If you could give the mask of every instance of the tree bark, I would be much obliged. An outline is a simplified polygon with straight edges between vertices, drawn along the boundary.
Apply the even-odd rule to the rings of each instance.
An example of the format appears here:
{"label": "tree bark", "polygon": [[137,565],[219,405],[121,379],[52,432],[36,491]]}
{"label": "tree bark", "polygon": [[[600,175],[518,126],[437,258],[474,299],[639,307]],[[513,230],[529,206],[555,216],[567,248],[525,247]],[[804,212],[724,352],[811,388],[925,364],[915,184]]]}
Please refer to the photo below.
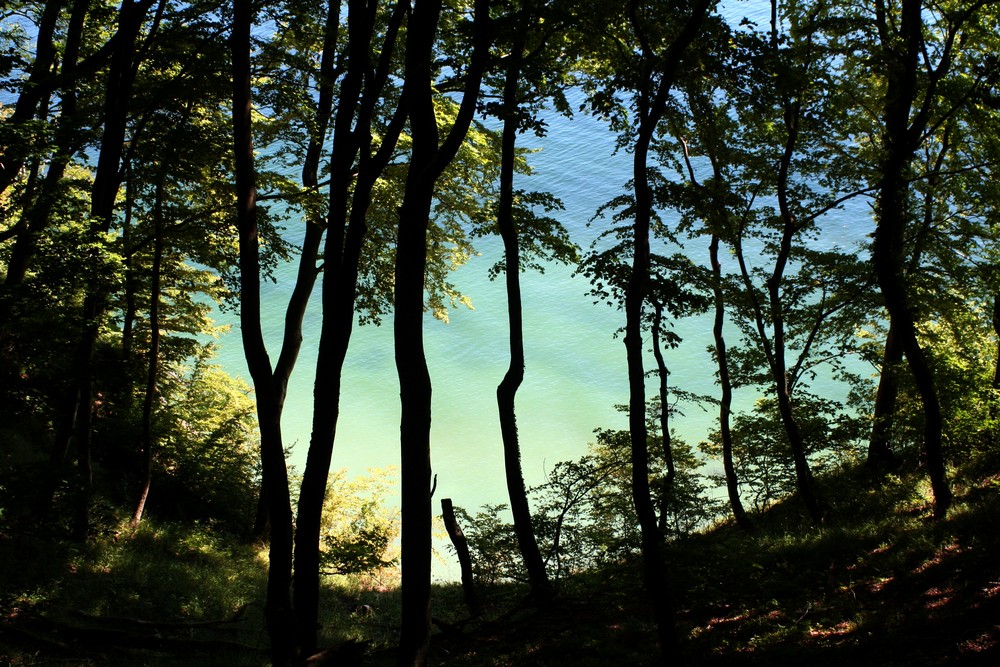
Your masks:
{"label": "tree bark", "polygon": [[456,552],[460,565],[461,581],[466,604],[472,616],[479,616],[482,612],[482,607],[476,592],[473,576],[471,556],[464,533],[457,521],[451,499],[442,499],[441,502],[443,522]]}
{"label": "tree bark", "polygon": [[290,597],[292,562],[292,513],[280,426],[281,392],[275,383],[261,328],[259,241],[256,212],[256,183],[251,126],[251,88],[250,37],[252,10],[250,0],[238,0],[234,4],[234,19],[232,36],[233,84],[233,119],[241,291],[240,296],[240,320],[244,351],[257,396],[257,408],[261,442],[262,475],[266,493],[270,526],[269,563],[265,615],[271,645],[270,653],[273,666],[289,665],[297,658],[294,643],[295,624]]}
{"label": "tree bark", "polygon": [[466,77],[462,101],[453,127],[440,147],[432,94],[431,56],[441,9],[441,0],[416,0],[407,29],[403,98],[409,116],[412,141],[411,161],[400,211],[395,272],[394,319],[395,358],[400,387],[401,502],[402,510],[401,552],[402,590],[402,619],[398,657],[400,667],[426,665],[430,634],[431,500],[430,428],[431,424],[431,385],[423,344],[424,281],[427,252],[427,232],[436,181],[454,156],[465,137],[474,113],[488,49],[489,0],[475,0],[474,49]]}
{"label": "tree bark", "polygon": [[654,319],[652,327],[652,342],[654,358],[657,365],[657,374],[659,382],[659,389],[660,409],[659,413],[661,441],[667,472],[661,484],[658,529],[662,532],[666,531],[669,500],[676,476],[676,472],[672,448],[672,443],[669,426],[668,379],[669,374],[662,351],[660,341],[660,332],[662,324],[663,306],[658,302],[654,302]]}
{"label": "tree bark", "polygon": [[[316,371],[312,432],[299,500],[296,528],[294,605],[299,622],[299,639],[304,656],[316,650],[319,606],[319,552],[322,512],[337,427],[342,371],[353,329],[360,264],[367,227],[366,217],[375,184],[387,165],[402,128],[403,113],[398,112],[385,133],[376,155],[372,156],[371,122],[387,80],[388,64],[396,45],[398,32],[405,15],[403,3],[395,4],[376,71],[370,68],[375,6],[360,0],[351,0],[348,7],[349,67],[340,87],[340,100],[334,124],[334,148],[331,169],[330,202],[324,252],[323,315]],[[331,39],[337,35],[333,27],[340,8],[331,1],[323,63],[324,80],[332,84],[335,49]]]}
{"label": "tree bark", "polygon": [[866,466],[875,470],[888,470],[898,465],[898,460],[892,448],[891,436],[895,415],[899,384],[898,376],[900,364],[903,360],[904,354],[896,329],[897,325],[890,321],[889,329],[886,335],[882,364],[874,405],[872,430],[867,455]]}
{"label": "tree bark", "polygon": [[713,275],[714,322],[713,329],[721,392],[719,418],[723,465],[729,502],[735,521],[739,527],[748,532],[752,530],[753,526],[741,502],[738,481],[733,458],[733,444],[730,423],[732,399],[732,382],[729,374],[727,348],[724,336],[724,327],[725,311],[719,250],[720,240],[718,234],[713,234],[710,244],[710,259]]}
{"label": "tree bark", "polygon": [[140,454],[141,458],[141,486],[136,506],[129,524],[132,531],[137,529],[142,517],[151,486],[154,442],[153,423],[157,385],[160,343],[160,328],[159,319],[161,288],[161,277],[164,248],[163,229],[163,194],[164,186],[162,177],[157,184],[153,215],[154,221],[154,253],[150,294],[150,341],[148,371],[143,404]]}
{"label": "tree bark", "polygon": [[[662,540],[650,494],[649,479],[649,462],[642,335],[643,309],[648,289],[650,265],[650,225],[652,210],[652,194],[649,182],[647,160],[651,143],[684,52],[696,36],[707,13],[709,2],[700,0],[666,52],[661,57],[649,51],[638,15],[638,3],[630,3],[630,15],[632,26],[644,47],[644,56],[649,68],[649,80],[636,92],[639,126],[633,154],[633,179],[635,194],[635,215],[633,225],[633,262],[625,294],[626,325],[624,342],[626,349],[629,384],[629,417],[632,467],[631,476],[633,501],[641,532],[644,583],[652,602],[662,663],[669,659],[679,665],[682,660],[676,627],[675,604],[665,576],[661,552]],[[654,69],[661,77],[655,91],[650,90]]]}
{"label": "tree bark", "polygon": [[[924,456],[934,496],[934,516],[942,519],[951,503],[952,494],[947,481],[942,446],[943,418],[932,371],[917,336],[915,316],[909,301],[902,269],[903,241],[907,222],[908,176],[913,158],[926,124],[928,105],[924,105],[912,121],[910,115],[916,97],[918,65],[922,46],[922,3],[918,0],[903,0],[897,38],[891,38],[884,9],[880,14],[879,27],[887,57],[887,85],[884,112],[884,149],[876,210],[877,222],[873,246],[873,263],[889,316],[891,326],[895,326],[924,408]],[[925,94],[928,100],[935,93],[932,86]]]}
{"label": "tree bark", "polygon": [[515,397],[524,377],[525,356],[524,351],[522,301],[520,286],[520,262],[518,232],[513,218],[514,172],[519,114],[518,88],[525,45],[523,33],[516,40],[507,59],[503,97],[503,127],[502,134],[499,201],[497,222],[505,253],[505,280],[508,305],[509,342],[510,357],[509,367],[497,389],[498,412],[504,451],[505,476],[518,545],[529,577],[532,597],[543,603],[554,595],[534,533],[532,518],[523,476],[515,410]]}

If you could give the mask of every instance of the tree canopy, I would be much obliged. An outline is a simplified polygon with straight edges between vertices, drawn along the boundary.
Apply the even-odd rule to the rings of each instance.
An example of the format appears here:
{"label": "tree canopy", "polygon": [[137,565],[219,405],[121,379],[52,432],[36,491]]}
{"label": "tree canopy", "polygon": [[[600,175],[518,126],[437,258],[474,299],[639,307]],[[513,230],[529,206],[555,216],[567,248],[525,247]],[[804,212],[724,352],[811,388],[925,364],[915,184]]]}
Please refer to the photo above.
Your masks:
{"label": "tree canopy", "polygon": [[[824,477],[863,464],[877,486],[909,466],[928,477],[934,519],[949,516],[957,464],[992,459],[1000,449],[1000,297],[996,168],[1000,155],[1000,4],[991,0],[780,1],[751,19],[709,0],[579,2],[575,0],[339,1],[14,0],[0,8],[0,409],[11,418],[5,434],[0,531],[35,524],[84,542],[108,530],[123,511],[134,535],[146,516],[203,522],[268,544],[265,616],[273,665],[298,664],[320,650],[321,583],[330,575],[401,568],[400,665],[427,665],[430,647],[433,526],[432,374],[425,349],[427,315],[447,322],[450,309],[472,304],[451,275],[495,235],[501,240],[489,276],[505,282],[508,366],[496,389],[504,466],[481,474],[505,476],[512,525],[497,504],[479,514],[464,511],[480,581],[527,580],[532,604],[551,605],[564,575],[639,555],[661,663],[680,663],[686,649],[676,620],[684,583],[671,578],[669,543],[729,517],[747,534],[767,510],[793,496],[816,530],[839,519]],[[628,380],[620,389],[629,429],[601,428],[588,455],[556,465],[538,488],[523,479],[516,392],[528,375],[521,273],[559,263],[588,278],[594,306],[620,309]],[[400,400],[400,525],[375,502],[332,502],[349,491],[332,476],[346,361],[354,327],[391,321]],[[575,123],[574,114],[596,116],[631,165],[613,197],[592,212],[593,245],[579,252],[583,221],[568,219],[565,202],[532,180],[533,150],[544,150],[551,125]],[[310,436],[302,470],[289,470],[282,418],[309,308],[320,311]],[[683,322],[695,322],[712,362],[713,394],[688,390],[694,379],[672,374]],[[252,390],[213,363],[216,309],[236,310]],[[712,411],[712,425],[696,444],[678,436],[676,425],[695,409]],[[282,298],[281,340],[266,337],[262,294]],[[847,216],[863,241],[846,247],[836,227]],[[562,170],[588,169],[571,155]],[[334,521],[331,506],[351,508]]]}

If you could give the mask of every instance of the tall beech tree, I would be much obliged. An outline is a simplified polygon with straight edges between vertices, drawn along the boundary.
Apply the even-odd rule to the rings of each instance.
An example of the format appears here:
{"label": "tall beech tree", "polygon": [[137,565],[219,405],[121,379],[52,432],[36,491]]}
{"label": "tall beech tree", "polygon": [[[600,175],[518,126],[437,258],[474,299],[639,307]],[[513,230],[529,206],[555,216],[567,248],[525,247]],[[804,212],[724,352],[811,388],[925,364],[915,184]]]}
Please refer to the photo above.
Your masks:
{"label": "tall beech tree", "polygon": [[923,404],[924,428],[924,456],[934,495],[934,516],[942,519],[951,503],[952,493],[947,481],[942,440],[943,418],[933,372],[926,353],[918,338],[916,315],[903,273],[903,249],[909,218],[909,192],[913,159],[937,110],[940,84],[952,67],[953,51],[964,26],[986,2],[974,2],[941,14],[934,29],[942,38],[933,51],[928,48],[925,36],[924,6],[922,0],[901,0],[899,7],[877,0],[874,4],[875,21],[882,55],[886,65],[886,84],[882,115],[882,154],[880,159],[876,216],[877,222],[872,250],[873,263],[894,336],[898,336]]}
{"label": "tall beech tree", "polygon": [[[498,64],[500,101],[492,105],[502,122],[499,196],[496,208],[496,227],[504,246],[503,270],[507,297],[510,359],[508,368],[497,388],[497,400],[504,454],[505,476],[518,544],[530,582],[532,596],[543,603],[553,592],[535,534],[521,466],[521,456],[516,419],[515,400],[525,372],[524,330],[520,276],[523,253],[547,255],[550,259],[569,260],[575,257],[574,249],[558,222],[549,217],[537,216],[531,208],[536,199],[550,211],[559,202],[514,189],[516,164],[518,160],[517,135],[532,128],[539,135],[545,133],[537,121],[538,106],[551,96],[558,106],[562,97],[560,72],[547,42],[553,31],[544,24],[545,10],[542,3],[524,2],[497,22],[498,39],[506,52]],[[526,226],[532,235],[526,248],[522,247],[520,236]],[[544,81],[554,81],[555,85],[545,86]]]}
{"label": "tall beech tree", "polygon": [[[382,44],[376,49],[376,22],[379,3],[362,0],[350,0],[347,11],[348,35],[346,71],[341,81],[333,131],[329,207],[327,217],[322,294],[323,312],[316,371],[312,433],[300,492],[296,525],[294,603],[299,626],[300,649],[307,656],[315,650],[319,608],[321,520],[338,419],[342,372],[356,316],[358,285],[373,189],[393,156],[405,117],[404,107],[398,106],[382,132],[380,143],[374,144],[376,116],[390,76],[399,33],[407,12],[404,2],[395,2],[382,37]],[[334,54],[329,43],[324,45],[324,86],[330,86]],[[327,39],[333,39],[338,3],[330,2]]]}
{"label": "tall beech tree", "polygon": [[692,162],[689,143],[684,137],[680,141],[684,164],[690,184],[696,193],[686,203],[691,215],[703,218],[709,237],[709,261],[711,276],[714,351],[720,389],[719,412],[719,434],[724,475],[728,500],[735,521],[744,531],[750,531],[753,526],[740,497],[739,482],[734,463],[734,447],[731,425],[733,389],[725,332],[726,306],[726,292],[720,255],[721,237],[731,238],[733,230],[741,224],[732,219],[741,212],[732,209],[736,201],[728,191],[725,158],[721,155],[725,150],[724,138],[733,128],[735,116],[727,104],[712,104],[711,100],[715,98],[713,84],[700,77],[691,77],[685,83],[685,98],[692,117],[697,116],[697,121],[691,124],[699,149],[703,151],[711,167],[711,177],[708,183],[701,183]]}
{"label": "tall beech tree", "polygon": [[460,107],[450,130],[441,142],[431,86],[434,80],[433,54],[442,6],[441,0],[416,0],[407,27],[403,93],[412,141],[411,160],[399,217],[395,275],[394,331],[395,357],[400,386],[401,502],[402,509],[401,558],[402,580],[402,621],[398,659],[398,665],[426,665],[430,631],[431,518],[431,470],[430,457],[431,385],[423,342],[424,292],[427,257],[427,238],[436,182],[460,148],[475,113],[481,83],[487,62],[490,37],[490,0],[476,0],[472,28],[472,51],[465,77]]}
{"label": "tall beech tree", "polygon": [[292,511],[280,427],[280,411],[284,390],[275,380],[261,327],[260,284],[261,277],[256,185],[251,118],[252,114],[251,85],[251,32],[253,13],[250,0],[235,1],[231,39],[233,80],[233,124],[235,159],[237,225],[239,238],[240,292],[240,320],[244,351],[257,396],[257,410],[261,441],[262,484],[265,489],[270,531],[268,580],[264,613],[271,643],[270,654],[273,665],[289,665],[296,657],[294,642],[295,626],[290,596],[292,572]]}
{"label": "tall beech tree", "polygon": [[633,233],[633,263],[625,294],[626,331],[624,340],[627,354],[629,385],[629,427],[631,439],[631,452],[633,500],[641,529],[644,581],[653,604],[662,661],[679,661],[681,656],[675,622],[674,603],[663,571],[661,540],[649,487],[649,460],[642,334],[643,326],[643,307],[649,284],[650,258],[650,223],[653,205],[652,191],[649,181],[649,151],[686,50],[695,39],[713,3],[709,0],[698,0],[689,7],[674,34],[654,40],[650,32],[653,17],[641,16],[639,2],[629,2],[628,21],[638,45],[638,57],[632,94],[637,120],[633,148],[633,183],[635,198]]}

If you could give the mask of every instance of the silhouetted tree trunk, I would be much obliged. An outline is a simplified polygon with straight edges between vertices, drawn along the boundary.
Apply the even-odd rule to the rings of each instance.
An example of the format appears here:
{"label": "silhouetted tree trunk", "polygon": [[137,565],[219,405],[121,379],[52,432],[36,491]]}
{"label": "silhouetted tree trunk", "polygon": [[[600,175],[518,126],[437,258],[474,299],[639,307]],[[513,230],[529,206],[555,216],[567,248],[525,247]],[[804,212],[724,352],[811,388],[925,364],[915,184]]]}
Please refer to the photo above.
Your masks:
{"label": "silhouetted tree trunk", "polygon": [[407,29],[403,101],[409,115],[412,140],[411,162],[399,215],[395,284],[394,327],[395,357],[400,386],[401,490],[402,524],[401,540],[402,616],[398,663],[401,667],[426,665],[430,633],[431,501],[430,428],[431,422],[431,385],[423,344],[424,289],[427,233],[436,181],[460,148],[474,114],[489,44],[489,0],[475,0],[474,49],[467,69],[463,97],[455,123],[440,147],[432,94],[431,58],[442,0],[416,0]]}
{"label": "silhouetted tree trunk", "polygon": [[657,375],[659,382],[659,390],[660,408],[659,415],[661,438],[661,444],[667,469],[667,473],[661,483],[658,528],[662,533],[666,530],[669,501],[676,475],[669,424],[668,379],[669,374],[661,348],[660,336],[663,314],[663,306],[658,302],[654,302],[654,319],[652,327],[652,344],[654,356],[657,366]]}
{"label": "silhouetted tree trunk", "polygon": [[[351,0],[348,9],[348,69],[340,87],[338,110],[334,123],[334,147],[331,168],[330,202],[324,251],[323,316],[317,361],[312,432],[300,494],[296,527],[294,605],[299,623],[299,640],[305,656],[316,649],[319,605],[319,553],[322,512],[338,421],[342,373],[353,330],[360,264],[373,188],[390,160],[406,115],[399,109],[383,134],[376,155],[372,155],[372,119],[385,86],[399,30],[405,16],[405,4],[397,1],[389,23],[376,68],[371,66],[376,5],[360,0]],[[325,80],[332,84],[335,50],[337,3],[331,2],[322,66]]]}
{"label": "silhouetted tree trunk", "polygon": [[[904,352],[895,324],[890,320],[886,337],[882,363],[873,412],[873,424],[866,463],[866,467],[883,471],[890,470],[899,464],[898,457],[894,454],[891,443],[899,386],[899,374]],[[902,269],[904,283],[919,270],[926,245],[931,242],[930,234],[935,225],[934,208],[937,193],[933,189],[938,180],[937,174],[943,167],[950,143],[946,132],[934,167],[926,177],[928,190],[924,198],[924,213],[922,222],[913,239],[913,248],[906,267]]]}
{"label": "silhouetted tree trunk", "polygon": [[134,531],[141,521],[151,485],[154,441],[153,424],[159,360],[160,338],[160,327],[159,320],[162,264],[164,250],[163,227],[163,194],[164,186],[162,177],[157,184],[153,214],[154,222],[154,252],[150,293],[150,341],[148,371],[143,404],[140,448],[141,464],[141,485],[139,495],[133,515],[130,521],[130,529]]}
{"label": "silhouetted tree trunk", "polygon": [[[638,132],[633,148],[633,179],[635,194],[635,216],[633,226],[633,262],[625,294],[626,329],[625,336],[629,383],[629,424],[630,428],[633,501],[641,531],[644,582],[652,601],[661,653],[659,660],[663,664],[668,658],[680,664],[681,656],[675,622],[675,604],[665,576],[661,552],[662,539],[650,495],[648,437],[645,414],[646,408],[642,334],[643,324],[643,308],[648,290],[650,266],[650,227],[652,200],[647,163],[650,145],[664,111],[668,95],[684,52],[697,35],[707,13],[709,1],[699,0],[683,28],[662,56],[652,52],[639,19],[637,3],[630,3],[630,21],[643,48],[643,57],[648,69],[635,92],[638,117]],[[654,74],[661,77],[652,91]]]}
{"label": "silhouetted tree trunk", "polygon": [[994,299],[992,319],[993,328],[998,338],[998,344],[997,357],[995,361],[995,371],[993,385],[994,389],[1000,389],[1000,295],[996,295]]}
{"label": "silhouetted tree trunk", "polygon": [[269,565],[265,612],[272,665],[290,665],[297,658],[294,643],[295,623],[290,597],[292,562],[292,513],[280,426],[280,409],[283,393],[274,380],[261,328],[259,240],[256,211],[256,183],[251,126],[251,86],[250,37],[252,10],[250,0],[237,0],[234,4],[234,18],[232,36],[233,94],[233,113],[240,275],[240,321],[244,352],[255,389],[261,442],[261,462],[270,524]]}
{"label": "silhouetted tree trunk", "polygon": [[482,612],[482,608],[476,592],[473,578],[472,561],[466,538],[456,519],[452,499],[441,499],[442,518],[450,539],[455,549],[460,565],[462,587],[467,607],[473,616],[479,616]]}
{"label": "silhouetted tree trunk", "polygon": [[521,32],[507,58],[503,96],[503,121],[500,174],[500,189],[497,222],[505,253],[505,280],[508,305],[509,340],[510,360],[508,369],[497,389],[498,410],[503,444],[506,482],[518,545],[529,577],[532,596],[541,602],[554,595],[536,539],[522,471],[515,410],[515,397],[524,377],[524,363],[523,316],[520,285],[520,261],[518,233],[513,216],[514,190],[514,168],[516,157],[516,138],[519,127],[519,109],[518,90],[525,46],[524,36]]}
{"label": "silhouetted tree trunk", "polygon": [[874,405],[872,430],[868,448],[866,464],[869,468],[885,470],[894,467],[897,463],[897,458],[892,449],[891,438],[895,415],[899,384],[898,374],[900,364],[903,360],[903,350],[892,321],[886,335],[883,358]]}
{"label": "silhouetted tree trunk", "polygon": [[729,502],[736,524],[746,531],[751,531],[753,526],[742,504],[739,493],[739,486],[733,458],[733,443],[730,422],[732,399],[732,382],[729,374],[727,348],[724,336],[725,311],[719,250],[720,241],[719,236],[713,233],[709,247],[713,281],[714,320],[713,331],[721,392],[719,420],[723,465]]}
{"label": "silhouetted tree trunk", "polygon": [[903,0],[897,24],[890,20],[881,0],[877,3],[877,26],[886,59],[887,84],[883,118],[884,125],[883,154],[876,210],[877,222],[873,246],[873,262],[890,320],[890,326],[895,328],[922,401],[924,412],[924,455],[934,495],[934,513],[937,518],[943,517],[951,503],[952,495],[946,476],[942,444],[943,418],[932,371],[917,337],[915,316],[909,300],[902,268],[905,232],[908,220],[909,176],[913,157],[927,125],[931,103],[936,94],[936,84],[950,65],[950,50],[954,35],[949,39],[938,66],[929,73],[929,87],[921,91],[922,99],[915,115],[910,118],[918,93],[918,72],[923,45],[922,4],[920,0]]}

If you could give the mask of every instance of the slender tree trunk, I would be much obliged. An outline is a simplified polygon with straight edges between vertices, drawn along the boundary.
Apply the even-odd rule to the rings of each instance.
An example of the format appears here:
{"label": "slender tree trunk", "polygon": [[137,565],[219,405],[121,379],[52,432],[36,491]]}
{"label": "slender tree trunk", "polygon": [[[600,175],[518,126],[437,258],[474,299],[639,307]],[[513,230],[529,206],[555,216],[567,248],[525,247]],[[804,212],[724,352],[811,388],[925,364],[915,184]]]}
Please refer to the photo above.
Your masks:
{"label": "slender tree trunk", "polygon": [[451,131],[440,147],[431,87],[431,58],[441,7],[441,0],[416,0],[407,29],[403,98],[409,115],[412,144],[411,162],[400,212],[395,275],[394,318],[395,357],[400,386],[401,501],[402,511],[401,551],[402,590],[402,619],[398,660],[400,667],[426,665],[430,633],[431,507],[430,429],[431,423],[431,385],[423,344],[423,302],[428,228],[435,183],[464,140],[474,114],[489,45],[489,0],[475,1],[474,45],[459,111]]}
{"label": "slender tree trunk", "polygon": [[680,647],[677,635],[674,602],[665,576],[662,555],[662,536],[658,529],[656,516],[650,495],[649,474],[648,434],[645,415],[646,402],[642,336],[643,306],[647,292],[650,261],[649,233],[652,199],[649,187],[646,161],[656,119],[645,115],[634,150],[634,179],[636,199],[636,214],[634,224],[633,263],[626,293],[626,332],[624,342],[626,347],[629,383],[629,419],[631,442],[631,475],[633,502],[641,530],[644,581],[652,600],[662,660],[680,655]]}
{"label": "slender tree trunk", "polygon": [[[910,112],[916,96],[918,63],[922,46],[922,3],[918,0],[903,0],[899,26],[899,40],[883,44],[889,57],[887,65],[887,85],[884,115],[884,154],[877,206],[877,222],[873,246],[873,263],[892,326],[896,329],[924,408],[924,455],[934,496],[934,516],[942,519],[951,503],[952,494],[947,481],[942,444],[943,419],[932,371],[917,336],[915,317],[909,302],[902,270],[903,242],[907,220],[908,176],[913,156],[926,124],[926,115],[922,112],[911,126]],[[880,27],[884,42],[888,36],[885,13],[881,12]],[[902,48],[898,51],[894,48],[897,41]]]}
{"label": "slender tree trunk", "polygon": [[443,521],[459,560],[461,573],[461,581],[466,604],[472,617],[482,615],[482,607],[477,594],[473,578],[472,561],[466,538],[456,518],[452,501],[451,499],[441,499]]}
{"label": "slender tree trunk", "polygon": [[878,386],[875,399],[872,429],[865,466],[878,470],[892,469],[899,462],[892,449],[892,431],[895,415],[899,384],[898,376],[900,364],[903,360],[903,349],[894,325],[891,320],[886,337]]}
{"label": "slender tree trunk", "polygon": [[[395,49],[399,29],[405,16],[403,3],[397,3],[390,20],[377,69],[374,73],[367,65],[371,57],[375,6],[360,0],[351,0],[348,10],[348,59],[352,64],[341,84],[338,111],[334,126],[334,149],[331,167],[330,203],[324,256],[323,315],[317,364],[312,432],[299,500],[296,528],[294,605],[299,622],[299,639],[304,656],[316,649],[319,606],[319,550],[322,512],[338,421],[342,371],[354,325],[356,297],[363,246],[367,230],[367,214],[374,186],[388,163],[402,127],[404,116],[399,110],[384,134],[377,154],[372,156],[371,132],[359,129],[369,127],[388,74],[388,64]],[[321,68],[332,84],[335,50],[331,41],[327,43]],[[335,36],[334,13],[340,10],[331,3],[327,37]]]}
{"label": "slender tree trunk", "polygon": [[1000,389],[1000,294],[994,297],[992,321],[994,331],[998,338],[997,357],[995,361],[995,370],[993,384],[993,389]]}
{"label": "slender tree trunk", "polygon": [[[337,117],[334,124],[333,153],[331,164],[330,204],[327,218],[322,289],[323,297],[322,327],[317,359],[312,430],[298,503],[296,519],[293,603],[296,615],[299,651],[302,656],[312,655],[317,649],[320,580],[319,549],[322,514],[333,445],[334,432],[339,410],[340,371],[330,369],[331,310],[329,294],[338,276],[341,262],[350,171],[357,150],[351,141],[350,126],[356,105],[360,83],[359,64],[352,49],[349,57],[347,74],[341,86]],[[341,2],[330,1],[328,7],[320,69],[321,100],[320,108],[326,127],[332,114],[334,69],[340,24]],[[351,43],[356,39],[356,0],[349,2],[348,30]],[[334,329],[333,336],[344,336],[343,332]],[[320,136],[316,147],[322,146],[324,137]],[[318,154],[312,166],[318,167]]]}
{"label": "slender tree trunk", "polygon": [[[644,47],[644,57],[650,66],[649,79],[636,91],[639,125],[633,156],[633,179],[635,195],[635,215],[633,225],[633,262],[625,294],[626,329],[624,342],[626,349],[629,384],[629,416],[631,451],[631,475],[633,502],[640,527],[643,564],[643,578],[652,603],[660,652],[659,662],[664,665],[668,659],[678,665],[683,661],[676,629],[675,604],[664,571],[662,556],[662,535],[658,529],[656,515],[650,495],[648,437],[645,414],[646,406],[642,335],[643,311],[648,289],[650,265],[650,223],[653,205],[647,165],[649,149],[684,52],[697,35],[706,16],[709,2],[698,1],[683,28],[662,56],[649,52],[643,26],[638,15],[638,3],[630,3],[630,15],[632,26]],[[661,76],[654,92],[650,91],[654,69]]]}
{"label": "slender tree trunk", "polygon": [[737,525],[745,531],[751,531],[753,527],[740,499],[738,479],[733,459],[733,443],[730,423],[733,388],[728,368],[727,348],[724,336],[725,311],[719,250],[720,240],[717,234],[713,234],[710,244],[710,259],[713,275],[714,320],[713,329],[721,392],[719,421],[722,444],[722,456],[728,499]]}
{"label": "slender tree trunk", "polygon": [[[782,236],[772,275],[767,282],[770,316],[772,331],[772,352],[768,357],[780,415],[793,457],[798,492],[814,524],[820,524],[824,518],[820,503],[815,494],[811,472],[808,462],[805,443],[793,410],[791,393],[793,378],[789,377],[786,361],[784,307],[781,288],[785,269],[791,255],[791,244],[800,227],[789,205],[789,172],[798,141],[801,105],[798,100],[792,101],[786,93],[782,100],[782,121],[787,134],[777,173],[777,197],[782,226]],[[776,59],[780,56],[778,48],[777,0],[771,0],[771,40]],[[762,324],[759,320],[758,327],[763,345],[767,345]]]}
{"label": "slender tree trunk", "polygon": [[270,526],[269,563],[265,616],[271,644],[271,659],[274,666],[291,665],[296,657],[294,642],[295,624],[290,597],[292,561],[292,513],[280,426],[281,393],[275,383],[261,328],[259,242],[256,214],[256,192],[251,119],[250,33],[252,22],[252,10],[249,0],[237,0],[234,5],[234,18],[232,38],[233,82],[233,117],[241,284],[240,317],[244,351],[257,396],[258,423],[260,428],[262,473],[266,493]]}
{"label": "slender tree trunk", "polygon": [[654,310],[654,320],[652,328],[652,341],[654,357],[657,365],[657,373],[659,381],[659,389],[660,409],[659,413],[661,441],[664,457],[668,472],[662,481],[660,492],[660,502],[658,528],[661,532],[665,532],[667,525],[667,519],[670,496],[672,492],[676,475],[669,424],[668,379],[669,374],[661,348],[660,335],[663,313],[663,305],[657,302],[653,304]]}
{"label": "slender tree trunk", "polygon": [[525,45],[523,33],[516,41],[508,57],[503,96],[503,121],[498,219],[498,227],[504,245],[505,259],[505,278],[508,306],[510,360],[508,369],[497,389],[498,410],[502,436],[507,487],[518,545],[529,577],[532,597],[539,601],[550,599],[554,593],[535,536],[522,470],[515,409],[515,398],[524,376],[524,350],[522,305],[520,285],[520,262],[518,232],[513,218],[514,172],[519,114],[518,88]]}
{"label": "slender tree trunk", "polygon": [[154,439],[153,421],[157,389],[157,378],[159,362],[160,338],[160,328],[159,319],[161,288],[161,277],[164,248],[163,229],[163,183],[162,178],[157,185],[153,215],[154,219],[154,251],[149,315],[150,319],[150,341],[148,371],[143,404],[141,440],[141,488],[134,512],[130,522],[130,530],[136,530],[142,518],[151,487]]}
{"label": "slender tree trunk", "polygon": [[1000,294],[994,297],[992,320],[993,329],[997,337],[997,345],[994,375],[992,386],[994,392],[990,412],[991,421],[994,425],[991,429],[991,434],[992,440],[995,446],[1000,440],[1000,427],[996,426],[997,421],[1000,416],[1000,409],[998,409],[998,400],[1000,400]]}

